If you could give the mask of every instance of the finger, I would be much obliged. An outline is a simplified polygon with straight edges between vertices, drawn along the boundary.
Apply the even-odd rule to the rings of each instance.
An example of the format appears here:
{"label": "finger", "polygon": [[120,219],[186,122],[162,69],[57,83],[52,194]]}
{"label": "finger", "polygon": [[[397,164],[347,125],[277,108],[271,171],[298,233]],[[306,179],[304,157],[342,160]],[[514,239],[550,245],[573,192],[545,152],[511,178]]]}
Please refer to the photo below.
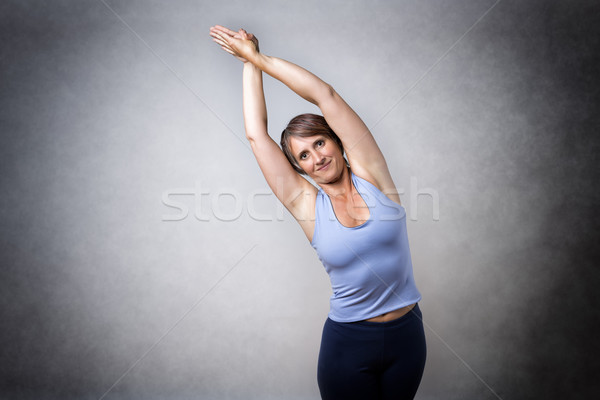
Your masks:
{"label": "finger", "polygon": [[231,30],[225,27],[219,25],[215,25],[214,29],[215,28],[217,30],[225,33],[232,36],[238,32],[236,32]]}
{"label": "finger", "polygon": [[209,33],[210,36],[215,37],[219,37],[225,40],[231,36],[229,35],[225,32],[213,29],[211,29]]}
{"label": "finger", "polygon": [[233,51],[233,49],[228,44],[224,42],[213,38],[213,41],[219,45],[219,46],[228,48],[229,50]]}
{"label": "finger", "polygon": [[230,37],[217,32],[212,32],[211,35],[214,38],[220,40],[225,43],[229,43]]}
{"label": "finger", "polygon": [[220,39],[216,38],[211,39],[218,44],[222,46],[228,46],[228,44],[224,41]]}
{"label": "finger", "polygon": [[228,34],[231,35],[235,34],[236,32],[232,30],[220,25],[218,25],[214,26],[219,30]]}
{"label": "finger", "polygon": [[227,48],[223,46],[222,45],[222,49],[230,54],[234,56],[236,56],[236,54],[234,52]]}
{"label": "finger", "polygon": [[249,33],[245,30],[244,29],[240,29],[241,32],[244,39],[248,40],[252,40],[253,34]]}
{"label": "finger", "polygon": [[208,33],[212,36],[215,37],[231,37],[228,34],[221,31],[216,30],[212,30]]}
{"label": "finger", "polygon": [[228,52],[232,53],[232,54],[236,52],[229,46],[225,45],[224,46],[220,46],[223,48],[228,50]]}
{"label": "finger", "polygon": [[224,41],[219,38],[214,38],[213,36],[212,40],[219,45],[227,45],[228,47],[228,43]]}
{"label": "finger", "polygon": [[213,39],[215,42],[221,46],[221,48],[226,49],[231,53],[235,53],[234,52],[233,48],[226,43],[219,42]]}

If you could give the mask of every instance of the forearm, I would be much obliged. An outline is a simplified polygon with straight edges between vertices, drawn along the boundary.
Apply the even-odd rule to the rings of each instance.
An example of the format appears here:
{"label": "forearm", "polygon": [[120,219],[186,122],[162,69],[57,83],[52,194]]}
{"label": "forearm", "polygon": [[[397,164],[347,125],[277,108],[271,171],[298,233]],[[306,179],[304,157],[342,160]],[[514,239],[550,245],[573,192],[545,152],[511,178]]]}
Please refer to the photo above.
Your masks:
{"label": "forearm", "polygon": [[263,89],[262,72],[259,68],[248,62],[245,62],[243,70],[243,111],[246,136],[249,140],[258,136],[267,134],[267,113]]}
{"label": "forearm", "polygon": [[333,91],[330,85],[325,82],[315,75],[300,66],[279,58],[257,53],[255,57],[251,60],[252,64],[259,68],[266,73],[283,83],[300,96],[306,100],[318,106],[320,101],[327,97],[332,95]]}

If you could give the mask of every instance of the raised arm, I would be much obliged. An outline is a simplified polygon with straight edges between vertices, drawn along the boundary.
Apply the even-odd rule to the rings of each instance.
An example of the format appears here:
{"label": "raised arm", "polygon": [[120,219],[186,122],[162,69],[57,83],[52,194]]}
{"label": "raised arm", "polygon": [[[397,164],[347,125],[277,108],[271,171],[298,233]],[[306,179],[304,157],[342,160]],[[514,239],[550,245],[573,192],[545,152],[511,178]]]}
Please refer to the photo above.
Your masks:
{"label": "raised arm", "polygon": [[320,107],[320,106],[333,92],[333,88],[314,74],[299,66],[283,59],[266,55],[261,53],[257,53],[252,55],[249,61],[274,78],[282,82],[297,94],[306,100]]}
{"label": "raised arm", "polygon": [[304,210],[301,201],[305,198],[301,195],[306,191],[317,190],[294,170],[278,145],[268,134],[267,127],[267,115],[262,82],[262,71],[248,61],[244,65],[243,74],[243,107],[246,136],[250,143],[256,159],[267,182],[274,193],[286,208],[298,219],[306,216],[300,215]]}
{"label": "raised arm", "polygon": [[267,129],[267,112],[263,88],[262,71],[247,61],[243,68],[243,112],[246,135],[247,139],[251,142],[266,135],[268,136]]}
{"label": "raised arm", "polygon": [[[296,93],[308,101],[318,106],[328,124],[341,140],[350,166],[354,173],[371,181],[384,192],[394,194],[396,190],[385,159],[372,134],[364,122],[331,86],[312,73],[297,65],[282,59],[268,56],[259,53],[249,60],[265,72],[285,84]],[[400,198],[396,196],[395,200],[399,202]]]}
{"label": "raised arm", "polygon": [[400,202],[399,196],[393,194],[396,190],[384,157],[373,136],[365,124],[361,119],[334,89],[333,87],[302,67],[285,60],[260,53],[243,41],[230,36],[224,35],[223,40],[256,67],[283,83],[300,96],[319,107],[324,117],[329,125],[342,141],[351,169],[358,175],[369,180],[394,200]]}
{"label": "raised arm", "polygon": [[[243,73],[243,110],[246,135],[261,170],[274,194],[301,224],[309,219],[310,206],[307,201],[307,194],[316,192],[316,188],[294,170],[277,144],[268,134],[267,125],[267,113],[263,89],[262,72],[259,68],[251,63],[245,58],[235,54],[226,44],[219,40],[215,40],[227,51],[236,56],[244,62]],[[250,35],[241,29],[239,33],[229,31],[232,35],[238,35],[243,40],[249,40]],[[253,38],[253,42],[258,49],[258,41]]]}

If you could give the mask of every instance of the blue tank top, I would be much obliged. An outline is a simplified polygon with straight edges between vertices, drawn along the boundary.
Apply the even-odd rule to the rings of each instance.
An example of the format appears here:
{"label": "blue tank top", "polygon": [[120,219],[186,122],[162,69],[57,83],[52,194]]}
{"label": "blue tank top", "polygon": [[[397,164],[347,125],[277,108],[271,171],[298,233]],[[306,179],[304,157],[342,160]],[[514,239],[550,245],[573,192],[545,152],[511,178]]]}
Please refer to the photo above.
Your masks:
{"label": "blue tank top", "polygon": [[329,318],[338,322],[353,322],[371,318],[417,302],[422,298],[416,286],[414,279],[406,225],[406,212],[404,207],[391,200],[374,185],[351,172],[352,182],[368,207],[370,215],[368,220],[356,227],[346,227],[339,222],[336,216],[329,196],[320,188],[317,195],[315,210],[315,228],[311,245],[316,251],[330,278],[333,293],[330,300]]}

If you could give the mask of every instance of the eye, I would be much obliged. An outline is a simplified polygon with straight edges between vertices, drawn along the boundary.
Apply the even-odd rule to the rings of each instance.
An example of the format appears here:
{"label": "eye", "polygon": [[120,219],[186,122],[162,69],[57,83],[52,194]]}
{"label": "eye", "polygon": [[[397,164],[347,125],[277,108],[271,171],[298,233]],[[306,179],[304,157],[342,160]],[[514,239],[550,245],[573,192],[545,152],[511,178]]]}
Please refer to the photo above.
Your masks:
{"label": "eye", "polygon": [[320,146],[324,145],[324,140],[319,140],[317,143],[318,146]]}
{"label": "eye", "polygon": [[306,155],[308,155],[306,153],[302,153],[299,158],[302,160],[304,160]]}

